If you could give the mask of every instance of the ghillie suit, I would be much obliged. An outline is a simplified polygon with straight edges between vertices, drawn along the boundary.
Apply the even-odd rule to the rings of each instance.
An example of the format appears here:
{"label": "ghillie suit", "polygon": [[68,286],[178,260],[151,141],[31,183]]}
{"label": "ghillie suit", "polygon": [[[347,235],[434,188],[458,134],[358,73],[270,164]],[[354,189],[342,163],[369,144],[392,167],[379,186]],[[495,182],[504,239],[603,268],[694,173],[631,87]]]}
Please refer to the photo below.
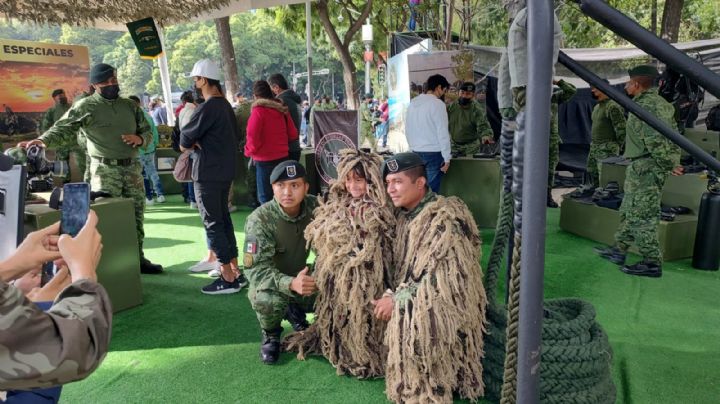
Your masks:
{"label": "ghillie suit", "polygon": [[419,206],[410,212],[402,211],[398,214],[397,237],[393,248],[396,289],[393,296],[395,303],[391,319],[388,324],[385,341],[389,350],[386,378],[386,394],[391,401],[402,403],[451,403],[454,391],[464,398],[477,399],[483,395],[484,387],[482,380],[483,334],[485,330],[485,315],[486,299],[480,264],[480,240],[476,224],[466,205],[456,197],[444,197],[429,193],[424,197]]}
{"label": "ghillie suit", "polygon": [[[331,186],[327,200],[316,209],[314,221],[305,229],[305,237],[317,254],[313,276],[319,290],[315,305],[316,320],[307,330],[288,336],[284,342],[285,350],[298,351],[298,358],[302,359],[309,354],[323,354],[336,369],[339,375],[348,374],[361,378],[383,377],[387,353],[383,340],[386,323],[374,318],[372,300],[380,298],[389,285],[387,271],[391,263],[391,252],[390,241],[393,236],[395,222],[379,169],[382,159],[378,155],[347,149],[341,152],[341,160],[338,166],[338,180]],[[368,185],[367,193],[360,199],[353,198],[346,190],[343,181],[358,163],[362,166]]]}

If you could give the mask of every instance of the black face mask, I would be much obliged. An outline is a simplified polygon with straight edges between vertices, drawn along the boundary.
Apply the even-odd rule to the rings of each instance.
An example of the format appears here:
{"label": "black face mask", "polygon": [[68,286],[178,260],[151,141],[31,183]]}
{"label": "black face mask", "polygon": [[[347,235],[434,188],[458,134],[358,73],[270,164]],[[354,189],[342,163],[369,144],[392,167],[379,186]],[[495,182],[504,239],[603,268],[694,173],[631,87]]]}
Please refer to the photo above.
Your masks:
{"label": "black face mask", "polygon": [[194,96],[197,102],[200,103],[201,101],[199,100],[203,100],[204,101],[203,93],[201,88],[194,87]]}
{"label": "black face mask", "polygon": [[465,106],[470,104],[472,100],[464,97],[460,97],[458,100],[458,104],[462,106]]}
{"label": "black face mask", "polygon": [[99,91],[101,96],[106,99],[110,100],[114,100],[118,98],[120,90],[119,85],[115,84],[111,85],[110,85],[103,87],[101,87]]}
{"label": "black face mask", "polygon": [[444,94],[438,98],[440,99],[440,100],[444,102],[445,102],[445,94]]}
{"label": "black face mask", "polygon": [[599,99],[597,95],[595,93],[591,92],[591,95],[592,99],[596,100],[597,101]]}
{"label": "black face mask", "polygon": [[59,103],[65,105],[69,102],[68,101],[66,97],[59,97]]}

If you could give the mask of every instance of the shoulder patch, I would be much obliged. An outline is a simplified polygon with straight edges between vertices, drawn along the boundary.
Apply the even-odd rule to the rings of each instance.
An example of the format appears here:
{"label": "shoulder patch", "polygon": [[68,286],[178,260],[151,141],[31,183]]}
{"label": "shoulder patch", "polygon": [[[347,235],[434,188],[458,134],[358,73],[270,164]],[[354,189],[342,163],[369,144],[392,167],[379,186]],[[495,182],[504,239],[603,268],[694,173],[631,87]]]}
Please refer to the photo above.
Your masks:
{"label": "shoulder patch", "polygon": [[257,242],[253,240],[245,241],[245,245],[244,252],[247,254],[256,254],[257,252]]}

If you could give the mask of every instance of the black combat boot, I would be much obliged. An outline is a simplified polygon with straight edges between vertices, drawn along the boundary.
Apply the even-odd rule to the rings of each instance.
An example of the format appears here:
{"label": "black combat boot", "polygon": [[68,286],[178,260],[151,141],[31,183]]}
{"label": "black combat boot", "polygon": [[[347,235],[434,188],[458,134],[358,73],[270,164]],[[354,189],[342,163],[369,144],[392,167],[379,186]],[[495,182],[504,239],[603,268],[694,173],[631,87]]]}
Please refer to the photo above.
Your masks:
{"label": "black combat boot", "polygon": [[547,207],[552,208],[557,208],[560,206],[553,200],[551,189],[548,189],[547,194]]}
{"label": "black combat boot", "polygon": [[619,249],[618,247],[613,246],[611,247],[595,247],[594,250],[597,254],[613,263],[620,265],[625,265],[626,253]]}
{"label": "black combat boot", "polygon": [[299,306],[292,303],[288,305],[285,316],[293,328],[296,332],[305,330],[310,326],[306,319],[306,314],[304,310]]}
{"label": "black combat boot", "polygon": [[662,272],[661,265],[656,262],[643,260],[643,261],[637,263],[632,265],[627,265],[620,267],[620,270],[625,273],[631,275],[658,278],[662,276]]}
{"label": "black combat boot", "polygon": [[280,339],[282,328],[278,328],[274,330],[262,330],[262,336],[263,336],[261,344],[260,355],[262,362],[266,364],[271,365],[278,361],[280,350]]}
{"label": "black combat boot", "polygon": [[148,259],[141,255],[140,262],[140,269],[141,273],[146,274],[161,274],[163,271],[163,267],[158,264],[154,264],[148,260]]}

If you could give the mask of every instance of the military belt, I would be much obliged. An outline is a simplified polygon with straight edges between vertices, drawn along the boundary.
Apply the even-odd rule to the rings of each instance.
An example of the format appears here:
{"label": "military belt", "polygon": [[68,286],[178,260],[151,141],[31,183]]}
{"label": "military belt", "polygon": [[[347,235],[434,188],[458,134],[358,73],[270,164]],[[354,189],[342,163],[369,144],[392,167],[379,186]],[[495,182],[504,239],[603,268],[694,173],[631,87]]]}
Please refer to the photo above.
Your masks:
{"label": "military belt", "polygon": [[92,158],[101,163],[109,165],[118,166],[130,166],[134,163],[135,159],[131,158],[123,159],[112,159],[100,157],[91,156]]}

